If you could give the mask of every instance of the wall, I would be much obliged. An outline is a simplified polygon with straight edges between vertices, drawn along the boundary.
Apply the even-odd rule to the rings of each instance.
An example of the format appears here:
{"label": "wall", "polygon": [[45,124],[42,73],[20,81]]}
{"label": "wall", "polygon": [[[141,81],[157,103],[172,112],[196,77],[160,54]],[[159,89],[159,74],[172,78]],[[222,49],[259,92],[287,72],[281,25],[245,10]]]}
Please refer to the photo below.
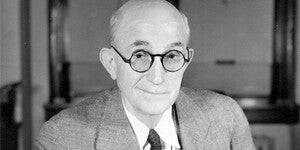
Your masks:
{"label": "wall", "polygon": [[[48,73],[48,43],[47,6],[47,0],[33,0],[30,2],[31,6],[31,48],[31,65],[32,84],[33,88],[32,92],[32,115],[33,121],[32,125],[33,131],[33,136],[36,136],[41,126],[44,121],[44,111],[43,106],[48,100],[48,88],[49,84]],[[21,69],[20,67],[21,59],[20,52],[21,48],[20,37],[20,0],[0,0],[0,38],[1,36],[0,45],[0,86],[12,82],[21,80],[20,73]]]}
{"label": "wall", "polygon": [[[185,0],[181,2],[180,8],[183,12],[188,17],[191,30],[190,46],[195,51],[193,60],[186,72],[182,83],[186,86],[198,89],[213,89],[220,90],[228,94],[239,95],[269,95],[270,91],[270,84],[272,56],[272,39],[273,17],[273,1],[247,0],[232,0],[228,1],[212,0],[203,0],[199,1],[191,0]],[[215,62],[221,60],[228,60],[235,62],[231,65],[220,65]]]}
{"label": "wall", "polygon": [[98,54],[100,49],[104,47],[110,47],[109,38],[109,21],[110,17],[115,10],[117,10],[119,1],[117,0],[103,0],[105,1],[93,0],[86,1],[78,0],[73,0],[68,2],[68,10],[66,24],[66,33],[67,37],[66,44],[67,57],[71,64],[70,72],[71,88],[72,94],[75,95],[84,93],[89,92],[96,92],[100,90],[108,88],[112,86],[113,82],[108,74],[102,65],[99,60]]}
{"label": "wall", "polygon": [[[20,63],[21,59],[20,54],[20,44],[21,46],[20,39],[20,12],[19,8],[20,0],[1,0],[0,3],[0,87],[12,83],[21,81],[20,68]],[[18,97],[16,103],[16,107],[15,118],[17,122],[21,121],[21,107],[20,102]]]}
{"label": "wall", "polygon": [[20,36],[19,38],[20,32],[20,26],[19,8],[18,10],[19,4],[19,0],[1,0],[0,3],[0,39],[1,37],[0,44],[0,86],[11,83],[12,82],[20,81]]}

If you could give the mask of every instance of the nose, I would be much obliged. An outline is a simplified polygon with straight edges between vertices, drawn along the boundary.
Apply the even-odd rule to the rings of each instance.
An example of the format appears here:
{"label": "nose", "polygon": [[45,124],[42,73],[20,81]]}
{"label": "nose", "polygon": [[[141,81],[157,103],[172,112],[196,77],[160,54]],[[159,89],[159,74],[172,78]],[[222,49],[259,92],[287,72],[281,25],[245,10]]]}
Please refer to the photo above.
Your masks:
{"label": "nose", "polygon": [[151,67],[148,72],[147,79],[148,81],[152,82],[152,83],[157,85],[162,83],[164,80],[164,76],[163,78],[165,71],[160,60],[160,57],[156,57],[154,60],[154,61]]}

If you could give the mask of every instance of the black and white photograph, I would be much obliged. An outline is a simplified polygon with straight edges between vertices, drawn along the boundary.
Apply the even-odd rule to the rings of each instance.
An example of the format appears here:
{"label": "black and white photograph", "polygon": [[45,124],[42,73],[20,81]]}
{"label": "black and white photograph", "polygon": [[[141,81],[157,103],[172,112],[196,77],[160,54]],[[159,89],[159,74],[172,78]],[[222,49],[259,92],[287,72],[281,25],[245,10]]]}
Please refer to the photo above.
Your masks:
{"label": "black and white photograph", "polygon": [[0,0],[0,150],[300,150],[300,10],[300,2],[296,0]]}

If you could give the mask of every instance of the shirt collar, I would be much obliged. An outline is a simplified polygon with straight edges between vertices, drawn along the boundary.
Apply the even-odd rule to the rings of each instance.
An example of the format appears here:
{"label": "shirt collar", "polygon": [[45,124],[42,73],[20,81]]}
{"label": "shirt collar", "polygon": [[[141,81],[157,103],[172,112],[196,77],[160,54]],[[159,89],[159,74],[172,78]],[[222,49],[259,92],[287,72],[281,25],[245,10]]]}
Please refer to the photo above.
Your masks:
{"label": "shirt collar", "polygon": [[[172,107],[169,107],[164,113],[162,117],[156,127],[154,128],[155,130],[159,135],[163,142],[164,140],[165,144],[173,146],[177,148],[180,148],[177,135],[176,130],[172,117]],[[148,136],[149,132],[149,128],[141,122],[132,114],[128,111],[124,105],[123,105],[126,114],[128,118],[136,136],[138,140],[139,145],[141,149],[145,146]]]}
{"label": "shirt collar", "polygon": [[178,137],[176,131],[176,130],[172,116],[172,107],[171,107],[165,111],[161,119],[155,128],[155,131],[159,134],[161,139],[168,145],[175,146],[173,147],[180,148],[179,142],[178,141]]}

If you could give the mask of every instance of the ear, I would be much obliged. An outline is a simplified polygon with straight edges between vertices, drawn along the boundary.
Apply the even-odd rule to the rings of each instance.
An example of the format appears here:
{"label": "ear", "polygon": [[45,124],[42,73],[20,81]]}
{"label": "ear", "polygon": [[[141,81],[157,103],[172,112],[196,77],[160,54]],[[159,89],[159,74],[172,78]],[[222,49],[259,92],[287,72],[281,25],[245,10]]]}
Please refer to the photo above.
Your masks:
{"label": "ear", "polygon": [[114,57],[114,54],[113,54],[111,49],[107,48],[102,48],[99,53],[99,58],[101,62],[107,71],[110,75],[113,80],[115,80],[117,75],[117,66],[116,61]]}
{"label": "ear", "polygon": [[189,61],[187,65],[188,66],[191,62],[193,58],[194,54],[194,50],[190,48],[189,50],[188,48],[189,56]]}

